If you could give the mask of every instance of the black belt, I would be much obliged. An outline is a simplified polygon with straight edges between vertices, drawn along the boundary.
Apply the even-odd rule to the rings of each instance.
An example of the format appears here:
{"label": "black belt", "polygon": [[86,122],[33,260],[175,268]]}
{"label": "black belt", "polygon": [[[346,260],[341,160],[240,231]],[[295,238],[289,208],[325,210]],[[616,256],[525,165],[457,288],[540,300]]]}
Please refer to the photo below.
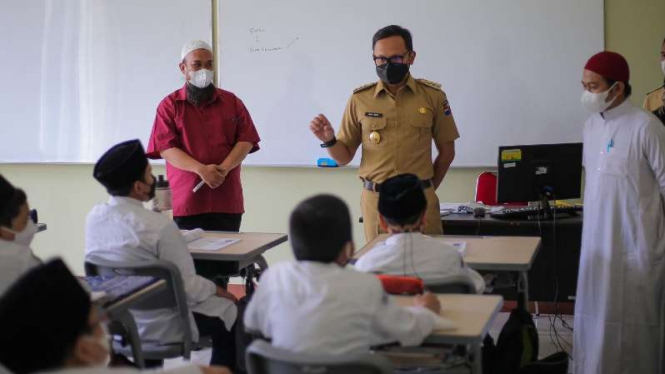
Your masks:
{"label": "black belt", "polygon": [[[367,190],[375,192],[379,192],[379,191],[381,184],[372,182],[371,181],[363,180],[363,188]],[[429,187],[433,186],[432,179],[427,179],[429,180],[421,180],[421,182],[423,189],[429,188]]]}

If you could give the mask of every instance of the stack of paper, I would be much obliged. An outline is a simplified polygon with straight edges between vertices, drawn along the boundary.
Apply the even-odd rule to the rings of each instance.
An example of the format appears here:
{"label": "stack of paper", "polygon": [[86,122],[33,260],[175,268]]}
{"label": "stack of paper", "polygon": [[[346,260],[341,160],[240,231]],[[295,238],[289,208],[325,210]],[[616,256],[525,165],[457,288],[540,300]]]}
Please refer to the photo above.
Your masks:
{"label": "stack of paper", "polygon": [[240,239],[221,238],[204,237],[204,231],[201,229],[195,229],[182,233],[188,245],[189,250],[202,250],[213,251],[222,249],[232,244],[236,243],[240,241]]}

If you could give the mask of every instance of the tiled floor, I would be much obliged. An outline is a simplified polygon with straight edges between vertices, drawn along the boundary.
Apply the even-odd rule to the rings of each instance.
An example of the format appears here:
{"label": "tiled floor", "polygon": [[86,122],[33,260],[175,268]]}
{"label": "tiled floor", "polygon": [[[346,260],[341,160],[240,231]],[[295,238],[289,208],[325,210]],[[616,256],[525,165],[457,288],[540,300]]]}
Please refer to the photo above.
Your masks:
{"label": "tiled floor", "polygon": [[[539,341],[539,355],[541,359],[561,350],[558,346],[559,343],[570,354],[572,354],[573,333],[557,318],[555,323],[553,316],[547,315],[533,316],[538,331]],[[490,329],[490,334],[496,341],[501,330],[509,316],[509,313],[500,313]],[[209,348],[201,351],[192,352],[191,364],[206,365],[209,363],[211,352]],[[165,368],[179,366],[185,362],[181,359],[173,359],[165,361]],[[571,328],[573,325],[573,316],[568,315],[564,315],[563,319]],[[569,373],[572,373],[572,362],[569,368]],[[554,329],[555,327],[558,334],[558,341]]]}

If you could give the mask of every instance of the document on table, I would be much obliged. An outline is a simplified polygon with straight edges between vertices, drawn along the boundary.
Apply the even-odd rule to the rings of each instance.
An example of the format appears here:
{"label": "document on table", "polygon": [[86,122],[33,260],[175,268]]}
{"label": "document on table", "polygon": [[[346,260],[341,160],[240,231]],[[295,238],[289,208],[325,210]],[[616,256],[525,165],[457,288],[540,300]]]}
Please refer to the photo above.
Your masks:
{"label": "document on table", "polygon": [[222,238],[203,237],[204,231],[200,229],[195,229],[188,231],[184,232],[183,235],[188,244],[188,248],[191,250],[200,250],[213,251],[222,249],[240,241],[240,239]]}

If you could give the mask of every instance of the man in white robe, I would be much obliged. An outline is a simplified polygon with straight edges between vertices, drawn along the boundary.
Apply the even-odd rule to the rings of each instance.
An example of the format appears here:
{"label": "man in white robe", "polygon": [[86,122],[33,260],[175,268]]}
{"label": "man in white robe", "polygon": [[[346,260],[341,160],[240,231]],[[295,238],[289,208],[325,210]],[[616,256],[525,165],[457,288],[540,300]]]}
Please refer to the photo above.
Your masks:
{"label": "man in white robe", "polygon": [[593,56],[585,66],[582,83],[585,88],[581,101],[587,109],[594,112],[584,125],[584,161],[586,177],[584,200],[585,206],[582,244],[575,310],[574,337],[574,368],[576,374],[634,374],[659,372],[659,356],[663,351],[660,341],[663,312],[663,287],[665,276],[665,215],[662,198],[665,193],[665,129],[652,114],[642,110],[630,103],[629,69],[626,60],[618,53],[602,52]]}

